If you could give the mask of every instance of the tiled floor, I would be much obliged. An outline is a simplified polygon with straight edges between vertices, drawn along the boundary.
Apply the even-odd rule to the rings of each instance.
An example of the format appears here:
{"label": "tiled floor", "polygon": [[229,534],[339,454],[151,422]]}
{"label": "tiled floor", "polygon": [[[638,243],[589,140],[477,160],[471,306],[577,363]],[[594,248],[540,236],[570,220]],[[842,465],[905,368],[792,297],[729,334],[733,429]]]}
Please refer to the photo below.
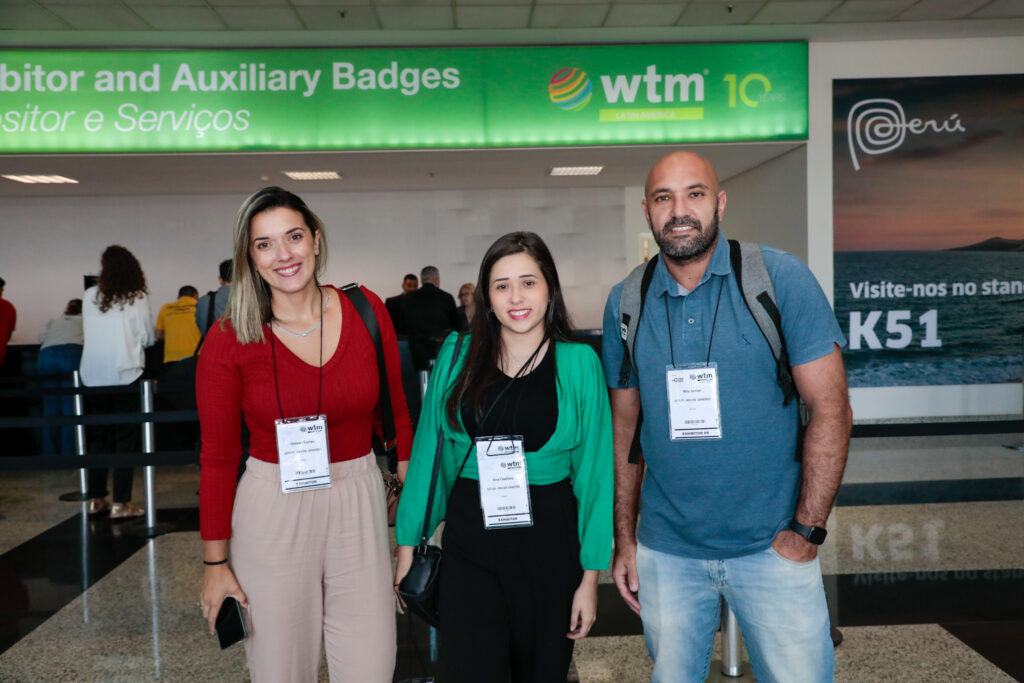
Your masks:
{"label": "tiled floor", "polygon": [[[1001,447],[1020,435],[856,439],[843,488],[830,523],[830,539],[822,550],[822,565],[834,618],[845,639],[836,651],[837,681],[864,682],[1014,681],[1024,677],[1024,454]],[[77,488],[77,471],[0,472],[0,681],[246,681],[243,650],[238,646],[222,653],[206,631],[196,603],[201,573],[196,507],[197,467],[158,468],[156,494],[161,520],[176,523],[178,530],[150,540],[129,536],[127,525],[81,518],[81,504],[58,502],[57,495]],[[574,665],[580,681],[646,681],[651,669],[637,620],[607,583],[602,585],[599,617],[592,636],[577,645]],[[396,681],[434,672],[437,633],[399,616],[399,653]],[[723,680],[714,664],[710,680]],[[143,491],[140,472],[135,491]]]}

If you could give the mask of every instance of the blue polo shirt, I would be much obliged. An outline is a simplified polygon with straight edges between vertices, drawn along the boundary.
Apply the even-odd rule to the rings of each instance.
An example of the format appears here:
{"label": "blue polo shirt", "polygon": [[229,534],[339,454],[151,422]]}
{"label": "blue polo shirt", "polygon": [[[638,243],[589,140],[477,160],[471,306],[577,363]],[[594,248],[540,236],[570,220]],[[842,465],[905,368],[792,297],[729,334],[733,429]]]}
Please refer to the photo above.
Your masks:
{"label": "blue polo shirt", "polygon": [[[798,422],[796,401],[784,407],[782,393],[776,382],[776,366],[771,350],[746,305],[731,267],[727,238],[721,234],[701,282],[689,293],[682,293],[660,258],[656,266],[636,336],[636,368],[629,376],[627,387],[639,387],[644,417],[640,440],[647,468],[642,487],[638,539],[646,546],[665,553],[700,559],[724,559],[763,551],[792,518],[800,488],[801,466],[794,460]],[[823,291],[809,269],[791,254],[762,245],[761,249],[783,319],[783,330],[792,366],[807,363],[832,353],[833,345],[846,343]],[[718,366],[723,439],[671,442],[665,370],[674,362],[678,364],[710,361]],[[622,356],[619,308],[622,286],[621,282],[611,290],[604,313],[603,364],[608,387],[618,388]]]}

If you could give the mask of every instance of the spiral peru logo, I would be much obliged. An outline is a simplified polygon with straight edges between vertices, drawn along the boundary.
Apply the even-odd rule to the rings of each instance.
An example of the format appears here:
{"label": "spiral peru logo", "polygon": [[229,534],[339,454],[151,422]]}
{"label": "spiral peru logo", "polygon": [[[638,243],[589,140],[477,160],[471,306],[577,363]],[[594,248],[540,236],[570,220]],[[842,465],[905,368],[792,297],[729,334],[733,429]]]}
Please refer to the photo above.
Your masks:
{"label": "spiral peru logo", "polygon": [[858,152],[868,155],[881,155],[899,148],[904,143],[908,132],[918,134],[930,131],[937,133],[966,132],[956,113],[952,114],[943,124],[933,120],[912,119],[908,122],[902,105],[895,100],[884,98],[874,98],[857,102],[850,109],[847,122],[848,142],[852,164],[855,170],[860,171]]}
{"label": "spiral peru logo", "polygon": [[587,107],[592,97],[592,85],[585,71],[572,67],[566,67],[558,71],[552,76],[548,88],[550,101],[564,111],[577,111]]}

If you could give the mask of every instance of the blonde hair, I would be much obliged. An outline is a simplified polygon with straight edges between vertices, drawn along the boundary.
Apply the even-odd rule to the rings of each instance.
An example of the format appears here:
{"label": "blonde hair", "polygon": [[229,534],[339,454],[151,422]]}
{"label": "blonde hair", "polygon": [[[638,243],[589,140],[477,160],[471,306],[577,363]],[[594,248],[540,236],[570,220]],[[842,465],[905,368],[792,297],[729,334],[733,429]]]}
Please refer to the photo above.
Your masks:
{"label": "blonde hair", "polygon": [[228,302],[221,321],[222,330],[226,321],[230,320],[234,328],[237,340],[243,344],[266,341],[263,327],[273,319],[270,288],[256,271],[249,252],[250,247],[251,223],[255,216],[265,211],[276,208],[289,208],[301,214],[314,238],[319,234],[319,246],[315,261],[314,276],[318,282],[324,270],[327,259],[327,243],[322,221],[298,196],[280,187],[273,186],[261,189],[246,199],[239,208],[235,222],[231,288]]}

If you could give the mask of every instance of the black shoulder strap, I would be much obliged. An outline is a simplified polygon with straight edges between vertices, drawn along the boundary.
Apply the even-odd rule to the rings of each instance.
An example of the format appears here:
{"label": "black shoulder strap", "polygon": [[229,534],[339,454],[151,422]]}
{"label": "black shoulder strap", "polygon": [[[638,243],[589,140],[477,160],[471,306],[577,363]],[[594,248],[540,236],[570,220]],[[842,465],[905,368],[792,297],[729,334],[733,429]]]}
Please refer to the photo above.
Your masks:
{"label": "black shoulder strap", "polygon": [[771,350],[776,363],[777,383],[783,394],[783,405],[787,405],[797,394],[791,371],[785,339],[783,332],[781,314],[776,303],[775,292],[760,252],[759,244],[729,240],[731,265],[745,303],[751,315],[755,320]]}
{"label": "black shoulder strap", "polygon": [[194,352],[193,356],[197,356],[214,321],[214,313],[215,291],[211,290],[205,295],[209,300],[208,309],[205,328],[202,333],[199,341]]}
{"label": "black shoulder strap", "polygon": [[379,376],[379,392],[378,399],[382,421],[382,440],[387,457],[389,471],[394,474],[397,470],[396,432],[385,359],[381,334],[376,316],[369,301],[356,282],[343,286],[340,291],[346,295],[358,312],[374,344]]}

